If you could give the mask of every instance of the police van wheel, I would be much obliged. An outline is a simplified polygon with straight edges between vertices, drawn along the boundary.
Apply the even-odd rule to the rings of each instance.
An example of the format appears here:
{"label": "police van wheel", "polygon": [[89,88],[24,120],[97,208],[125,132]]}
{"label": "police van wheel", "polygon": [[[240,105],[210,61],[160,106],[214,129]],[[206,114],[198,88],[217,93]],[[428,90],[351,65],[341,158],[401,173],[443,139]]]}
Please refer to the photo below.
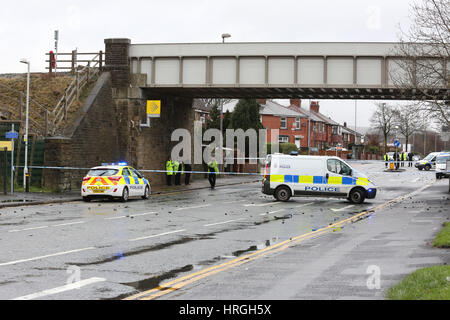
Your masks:
{"label": "police van wheel", "polygon": [[121,196],[121,201],[124,202],[128,201],[129,197],[129,192],[127,187],[126,186],[123,190],[122,197]]}
{"label": "police van wheel", "polygon": [[275,192],[275,198],[279,201],[283,201],[285,202],[289,200],[291,196],[291,192],[289,188],[286,186],[281,186],[277,188]]}
{"label": "police van wheel", "polygon": [[431,168],[431,166],[429,165],[427,165],[423,168],[427,171],[429,171]]}
{"label": "police van wheel", "polygon": [[142,199],[149,199],[150,191],[150,189],[148,185],[147,185],[145,189],[144,196],[143,194]]}
{"label": "police van wheel", "polygon": [[363,203],[365,199],[364,191],[361,189],[353,189],[350,193],[349,198],[348,198],[352,203],[359,204]]}
{"label": "police van wheel", "polygon": [[91,198],[86,196],[84,198],[83,196],[83,201],[86,202],[90,202],[91,200]]}

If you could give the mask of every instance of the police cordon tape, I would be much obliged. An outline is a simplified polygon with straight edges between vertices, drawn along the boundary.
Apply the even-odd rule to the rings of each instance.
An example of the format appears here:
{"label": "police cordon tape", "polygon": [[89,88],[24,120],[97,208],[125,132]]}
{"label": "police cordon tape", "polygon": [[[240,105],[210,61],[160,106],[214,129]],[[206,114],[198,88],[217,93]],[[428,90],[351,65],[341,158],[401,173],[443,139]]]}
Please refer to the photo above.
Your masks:
{"label": "police cordon tape", "polygon": [[[93,168],[87,168],[67,167],[63,167],[41,166],[28,166],[29,169],[45,169],[66,170],[90,170]],[[216,174],[223,175],[255,175],[262,176],[265,174],[261,173],[253,173],[233,172],[216,172]],[[158,170],[136,169],[140,172],[161,173],[165,173],[170,172],[175,173],[174,171],[160,170]],[[180,170],[180,173],[204,174],[208,174],[212,172],[204,171],[185,171],[181,172]],[[25,166],[18,166],[19,168],[23,168]]]}

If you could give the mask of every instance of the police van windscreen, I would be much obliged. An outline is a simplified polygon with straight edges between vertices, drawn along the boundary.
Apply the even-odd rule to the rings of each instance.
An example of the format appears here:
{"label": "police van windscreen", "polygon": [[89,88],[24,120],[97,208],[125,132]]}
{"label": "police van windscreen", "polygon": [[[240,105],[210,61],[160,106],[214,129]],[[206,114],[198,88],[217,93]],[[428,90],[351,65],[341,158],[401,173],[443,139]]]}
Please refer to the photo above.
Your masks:
{"label": "police van windscreen", "polygon": [[117,174],[118,172],[118,170],[117,169],[103,168],[99,168],[95,169],[91,169],[88,173],[89,176],[113,176]]}
{"label": "police van windscreen", "polygon": [[427,155],[423,160],[430,160],[436,155],[431,153]]}

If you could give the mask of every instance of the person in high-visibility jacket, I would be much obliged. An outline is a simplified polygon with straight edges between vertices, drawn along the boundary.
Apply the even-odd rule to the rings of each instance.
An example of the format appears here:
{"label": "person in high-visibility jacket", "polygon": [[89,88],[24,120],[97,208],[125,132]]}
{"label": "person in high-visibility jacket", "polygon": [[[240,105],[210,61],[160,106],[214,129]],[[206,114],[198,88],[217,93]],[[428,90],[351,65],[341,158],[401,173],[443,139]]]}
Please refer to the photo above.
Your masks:
{"label": "person in high-visibility jacket", "polygon": [[182,163],[178,162],[179,161],[174,161],[174,167],[175,181],[175,185],[180,185],[180,180],[183,169]]}
{"label": "person in high-visibility jacket", "polygon": [[166,177],[167,185],[170,186],[171,186],[172,182],[173,171],[174,167],[173,169],[174,164],[170,157],[169,157],[167,161],[166,162]]}
{"label": "person in high-visibility jacket", "polygon": [[216,175],[219,171],[217,163],[217,162],[214,157],[208,164],[208,170],[209,174],[208,175],[208,179],[210,183],[212,189],[216,188],[215,187],[216,181]]}
{"label": "person in high-visibility jacket", "polygon": [[389,160],[389,155],[386,153],[384,156],[385,166],[387,169]]}

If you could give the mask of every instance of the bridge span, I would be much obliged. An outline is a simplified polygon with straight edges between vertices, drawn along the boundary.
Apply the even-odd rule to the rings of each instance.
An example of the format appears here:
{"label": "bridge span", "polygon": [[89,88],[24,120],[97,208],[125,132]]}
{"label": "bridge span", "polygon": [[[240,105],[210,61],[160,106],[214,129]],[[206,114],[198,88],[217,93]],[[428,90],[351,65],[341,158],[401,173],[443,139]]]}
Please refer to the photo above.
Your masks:
{"label": "bridge span", "polygon": [[[399,56],[399,43],[374,42],[342,43],[335,42],[321,43],[184,43],[158,44],[132,44],[129,39],[105,39],[106,48],[116,45],[125,46],[128,53],[128,66],[132,75],[140,74],[146,77],[145,82],[141,86],[145,95],[157,98],[172,96],[195,98],[205,97],[254,98],[259,97],[272,98],[354,99],[418,100],[434,98],[441,99],[448,99],[448,59],[440,57],[420,57],[415,60]],[[432,83],[428,82],[421,87],[416,80],[421,77],[417,68],[411,69],[415,72],[412,76],[410,70],[405,70],[405,60],[414,63],[421,60],[432,59],[445,76]]]}

